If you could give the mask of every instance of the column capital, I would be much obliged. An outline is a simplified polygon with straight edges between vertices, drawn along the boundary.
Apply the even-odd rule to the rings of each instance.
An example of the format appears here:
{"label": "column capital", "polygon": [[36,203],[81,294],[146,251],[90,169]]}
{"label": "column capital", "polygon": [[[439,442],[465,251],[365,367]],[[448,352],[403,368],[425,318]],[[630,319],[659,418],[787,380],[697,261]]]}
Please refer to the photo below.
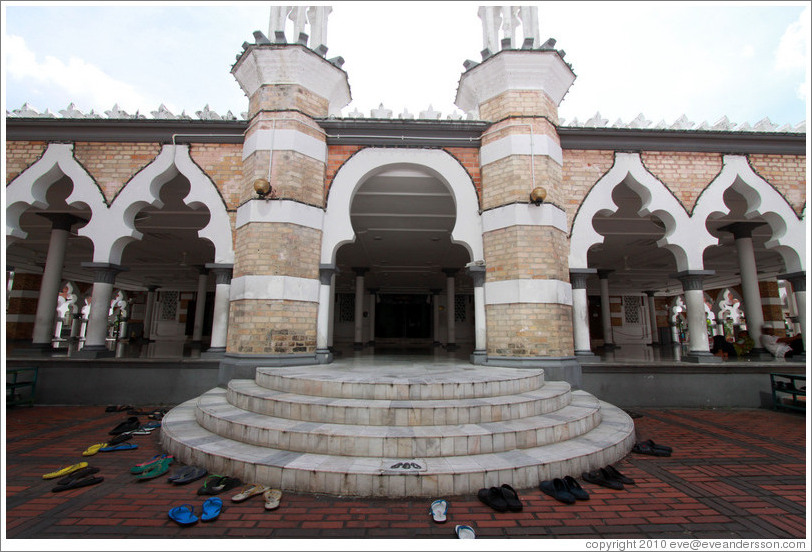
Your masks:
{"label": "column capital", "polygon": [[356,276],[364,277],[365,273],[369,271],[369,267],[354,267],[351,269],[355,272]]}
{"label": "column capital", "polygon": [[216,279],[216,285],[226,284],[230,284],[233,273],[233,264],[227,263],[207,263],[205,266],[208,270],[214,274]]}
{"label": "column capital", "polygon": [[90,269],[94,271],[93,283],[101,283],[114,284],[116,275],[120,272],[123,272],[129,270],[127,268],[120,265],[108,263],[84,262],[80,264],[84,268]]}
{"label": "column capital", "polygon": [[597,269],[585,268],[574,268],[570,270],[570,282],[573,289],[585,289],[587,286],[587,279],[589,276],[598,273]]}
{"label": "column capital", "polygon": [[333,275],[339,272],[336,265],[328,264],[319,264],[319,279],[321,285],[330,285],[331,281]]}
{"label": "column capital", "polygon": [[683,291],[699,290],[703,290],[703,279],[707,276],[715,275],[715,270],[687,270],[670,275],[670,277],[678,279],[682,283]]}
{"label": "column capital", "polygon": [[485,266],[479,265],[476,265],[467,267],[468,274],[472,278],[474,287],[481,287],[484,285],[486,273],[486,269]]}
{"label": "column capital", "polygon": [[429,290],[431,294],[436,295],[440,294],[443,290],[439,288],[431,288]]}
{"label": "column capital", "polygon": [[752,231],[756,228],[767,224],[763,222],[737,222],[718,228],[719,231],[728,232],[732,233],[734,235],[734,239],[749,238],[752,236]]}
{"label": "column capital", "polygon": [[450,278],[454,277],[459,270],[460,269],[454,268],[444,268],[443,267],[442,272],[446,274],[446,276]]}
{"label": "column capital", "polygon": [[157,285],[148,285],[147,287],[146,285],[146,290],[150,293],[154,293],[160,287]]}
{"label": "column capital", "polygon": [[644,292],[650,298],[655,296],[656,291],[654,290],[647,290]]}
{"label": "column capital", "polygon": [[776,276],[777,279],[781,279],[789,281],[792,286],[793,292],[806,292],[806,271],[799,271],[799,272],[780,274]]}
{"label": "column capital", "polygon": [[368,288],[367,291],[371,294],[375,294],[379,292],[380,290],[380,288]]}
{"label": "column capital", "polygon": [[67,213],[39,213],[40,216],[51,221],[52,226],[52,230],[61,230],[70,231],[71,227],[74,224],[80,222],[88,222],[84,219]]}
{"label": "column capital", "polygon": [[609,275],[615,271],[612,269],[597,269],[596,272],[599,278],[600,279],[605,280],[603,279],[608,279]]}

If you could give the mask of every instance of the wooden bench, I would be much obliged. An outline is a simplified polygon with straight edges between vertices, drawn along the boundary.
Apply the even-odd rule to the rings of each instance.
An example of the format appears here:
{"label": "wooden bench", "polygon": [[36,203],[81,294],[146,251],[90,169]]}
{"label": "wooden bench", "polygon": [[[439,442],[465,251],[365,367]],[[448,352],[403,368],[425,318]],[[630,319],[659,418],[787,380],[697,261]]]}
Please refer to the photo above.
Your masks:
{"label": "wooden bench", "polygon": [[806,411],[806,392],[805,388],[806,376],[803,374],[770,373],[771,380],[772,396],[774,408],[785,408],[793,410]]}
{"label": "wooden bench", "polygon": [[[6,374],[7,378],[6,385],[7,406],[13,405],[24,404],[33,405],[38,373],[38,367],[23,367],[21,368],[6,368]],[[24,391],[21,395],[20,390]]]}

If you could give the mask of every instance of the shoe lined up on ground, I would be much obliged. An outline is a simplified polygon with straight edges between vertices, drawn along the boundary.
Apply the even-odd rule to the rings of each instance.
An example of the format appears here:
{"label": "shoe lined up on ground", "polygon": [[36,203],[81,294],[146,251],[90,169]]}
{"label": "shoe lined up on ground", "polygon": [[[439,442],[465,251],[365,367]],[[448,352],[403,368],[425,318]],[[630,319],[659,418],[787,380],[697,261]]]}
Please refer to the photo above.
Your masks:
{"label": "shoe lined up on ground", "polygon": [[52,492],[59,492],[92,485],[103,482],[103,476],[93,476],[101,470],[98,467],[86,466],[78,470],[74,471],[68,475],[57,481],[57,485],[52,490]]}
{"label": "shoe lined up on ground", "polygon": [[193,466],[186,466],[176,471],[168,477],[168,482],[177,485],[187,484],[203,477],[208,473],[206,469]]}
{"label": "shoe lined up on ground", "polygon": [[240,492],[232,496],[231,499],[234,502],[241,502],[247,500],[247,499],[257,495],[263,494],[270,489],[270,487],[261,485],[251,484],[247,484],[240,489]]}
{"label": "shoe lined up on ground", "polygon": [[116,427],[109,431],[109,435],[116,435],[128,432],[134,431],[141,427],[141,424],[137,416],[131,416],[125,421],[120,423]]}
{"label": "shoe lined up on ground", "polygon": [[479,500],[498,512],[513,511],[521,511],[523,506],[515,490],[507,484],[504,484],[500,487],[483,488],[479,490],[477,495]]}
{"label": "shoe lined up on ground", "polygon": [[65,476],[82,469],[88,466],[88,462],[80,462],[60,469],[43,475],[42,478],[47,480]]}
{"label": "shoe lined up on ground", "polygon": [[654,443],[650,438],[649,440],[638,442],[633,446],[632,451],[636,453],[654,456],[665,457],[670,457],[673,451],[671,447]]}
{"label": "shoe lined up on ground", "polygon": [[278,489],[269,489],[263,493],[263,497],[265,501],[264,509],[268,510],[274,510],[278,508],[282,497],[282,491]]}
{"label": "shoe lined up on ground", "polygon": [[554,498],[560,502],[567,504],[573,504],[576,500],[576,496],[571,492],[567,482],[560,478],[555,478],[553,479],[540,482],[539,489],[544,493]]}
{"label": "shoe lined up on ground", "polygon": [[227,476],[217,475],[209,475],[204,482],[203,486],[197,491],[197,495],[215,495],[233,489],[242,485],[242,481],[240,479]]}
{"label": "shoe lined up on ground", "polygon": [[449,504],[446,500],[439,499],[432,502],[429,511],[435,523],[445,523],[447,520],[447,515]]}
{"label": "shoe lined up on ground", "polygon": [[634,480],[627,477],[622,474],[612,466],[607,467],[582,473],[582,480],[615,490],[624,490],[624,484],[634,484]]}
{"label": "shoe lined up on ground", "polygon": [[456,525],[455,530],[456,534],[459,539],[474,539],[476,538],[475,534],[474,529],[467,525]]}

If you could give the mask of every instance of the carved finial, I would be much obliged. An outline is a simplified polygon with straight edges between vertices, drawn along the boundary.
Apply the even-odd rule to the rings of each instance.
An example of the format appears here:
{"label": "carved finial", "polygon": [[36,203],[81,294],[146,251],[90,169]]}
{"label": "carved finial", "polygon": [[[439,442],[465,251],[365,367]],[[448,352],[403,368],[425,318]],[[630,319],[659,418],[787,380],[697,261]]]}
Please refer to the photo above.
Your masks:
{"label": "carved finial", "polygon": [[362,112],[358,110],[357,105],[354,110],[347,115],[349,116],[347,117],[356,119],[359,118],[363,118],[364,116]]}
{"label": "carved finial", "polygon": [[151,113],[154,119],[174,119],[175,117],[166,107],[164,104],[160,104],[158,111],[152,111]]}
{"label": "carved finial", "polygon": [[381,102],[378,109],[371,110],[371,118],[392,118],[392,109],[385,109]]}
{"label": "carved finial", "polygon": [[428,110],[419,112],[419,119],[441,119],[441,113],[433,110],[433,107],[430,103]]}
{"label": "carved finial", "polygon": [[404,108],[404,111],[397,117],[400,119],[414,119],[414,115],[409,112],[408,108]]}
{"label": "carved finial", "polygon": [[651,125],[652,121],[646,119],[641,112],[636,118],[629,123],[628,127],[631,128],[641,129],[646,128]]}

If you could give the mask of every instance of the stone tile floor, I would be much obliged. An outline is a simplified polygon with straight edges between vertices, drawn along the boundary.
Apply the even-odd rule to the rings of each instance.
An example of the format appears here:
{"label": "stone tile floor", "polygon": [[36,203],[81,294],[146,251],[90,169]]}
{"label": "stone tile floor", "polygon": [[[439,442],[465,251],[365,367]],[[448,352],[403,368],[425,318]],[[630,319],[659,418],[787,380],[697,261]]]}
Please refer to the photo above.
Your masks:
{"label": "stone tile floor", "polygon": [[[368,539],[455,538],[454,525],[467,524],[475,528],[478,538],[592,539],[597,538],[762,538],[771,539],[804,538],[808,531],[806,510],[807,468],[805,414],[757,409],[634,410],[643,416],[634,418],[638,440],[650,438],[676,448],[672,457],[664,458],[631,454],[615,466],[637,483],[619,492],[583,483],[592,499],[565,506],[533,488],[518,490],[525,507],[521,513],[496,513],[472,496],[443,497],[451,503],[447,524],[435,524],[428,513],[430,499],[371,499],[285,493],[278,511],[265,511],[260,496],[238,504],[229,500],[232,493],[223,494],[225,509],[216,521],[182,529],[166,516],[170,508],[187,502],[199,507],[205,497],[196,496],[199,483],[172,487],[164,477],[144,482],[135,481],[128,468],[160,452],[158,432],[133,438],[138,450],[103,453],[84,459],[80,453],[91,444],[106,440],[108,431],[128,417],[125,413],[106,413],[103,406],[57,407],[12,407],[6,409],[5,521],[6,539],[233,538],[332,539]],[[42,474],[84,460],[101,468],[102,484],[53,494],[54,482],[41,479]]]}

